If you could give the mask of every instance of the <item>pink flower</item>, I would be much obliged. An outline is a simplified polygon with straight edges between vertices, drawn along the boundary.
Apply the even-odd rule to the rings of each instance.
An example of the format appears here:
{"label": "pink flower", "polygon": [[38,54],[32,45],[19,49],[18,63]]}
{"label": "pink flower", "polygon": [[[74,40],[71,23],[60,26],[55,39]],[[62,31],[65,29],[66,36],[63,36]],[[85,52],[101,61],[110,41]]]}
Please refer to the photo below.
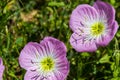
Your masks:
{"label": "pink flower", "polygon": [[118,25],[115,19],[115,11],[113,7],[109,4],[98,0],[99,1],[95,2],[93,6],[92,6],[85,4],[80,5],[75,8],[72,13],[70,19],[70,28],[72,29],[73,33],[71,36],[70,41],[71,44],[74,49],[79,52],[91,52],[96,51],[98,47],[103,46],[105,46],[109,44],[109,43],[113,38],[118,29]]}
{"label": "pink flower", "polygon": [[3,64],[2,58],[0,58],[0,80],[2,80],[3,72],[4,72],[4,68],[5,68]]}
{"label": "pink flower", "polygon": [[67,77],[69,70],[69,65],[68,61],[66,57],[66,47],[63,42],[60,41],[54,38],[50,37],[45,37],[44,40],[43,40],[39,43],[41,44],[33,42],[29,42],[23,49],[20,54],[19,61],[21,67],[27,70],[26,74],[25,75],[24,80],[65,80],[66,76]]}

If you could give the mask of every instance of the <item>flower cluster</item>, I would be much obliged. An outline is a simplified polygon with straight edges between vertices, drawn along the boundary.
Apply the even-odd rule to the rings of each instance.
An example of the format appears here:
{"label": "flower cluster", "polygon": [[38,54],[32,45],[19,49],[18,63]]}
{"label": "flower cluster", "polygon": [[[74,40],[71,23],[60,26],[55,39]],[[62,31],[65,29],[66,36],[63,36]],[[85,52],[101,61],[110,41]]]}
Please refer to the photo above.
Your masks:
{"label": "flower cluster", "polygon": [[85,4],[80,5],[75,8],[72,13],[70,19],[70,27],[74,33],[71,35],[70,42],[74,49],[79,52],[91,52],[96,51],[99,46],[105,46],[109,44],[109,43],[113,38],[116,32],[117,32],[118,26],[117,22],[115,20],[115,11],[114,9],[110,4],[102,2],[103,1],[99,1],[95,2],[93,6],[92,6]]}
{"label": "flower cluster", "polygon": [[[103,1],[96,1],[93,6],[92,6],[85,4],[80,5],[75,8],[72,13],[70,19],[70,28],[72,29],[73,33],[71,36],[70,41],[70,43],[75,50],[79,52],[91,52],[96,51],[98,47],[108,45],[109,43],[113,38],[118,29],[118,25],[115,19],[115,11],[113,7],[110,4],[102,2]],[[66,47],[64,43],[52,37],[46,37],[39,43],[33,42],[29,42],[22,50],[20,54],[19,59],[20,66],[26,70],[28,70],[27,71],[24,77],[24,80],[65,80],[67,77],[69,70],[69,63],[66,57],[66,53],[67,51]],[[0,57],[0,80],[2,80],[3,70],[4,72],[4,67],[2,59]]]}

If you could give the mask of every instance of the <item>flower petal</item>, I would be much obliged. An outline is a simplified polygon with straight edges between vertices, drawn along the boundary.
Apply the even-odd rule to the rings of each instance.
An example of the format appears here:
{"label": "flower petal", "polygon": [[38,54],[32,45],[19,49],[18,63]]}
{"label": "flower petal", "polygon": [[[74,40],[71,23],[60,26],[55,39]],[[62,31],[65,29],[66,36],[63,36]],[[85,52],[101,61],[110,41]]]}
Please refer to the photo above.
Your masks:
{"label": "flower petal", "polygon": [[3,73],[5,68],[3,65],[0,65],[0,80],[2,80]]}
{"label": "flower petal", "polygon": [[63,59],[59,60],[57,60],[56,69],[57,70],[54,70],[50,76],[49,75],[48,80],[62,80],[66,79],[67,76],[69,72],[69,64],[66,58],[64,57]]}
{"label": "flower petal", "polygon": [[5,68],[3,64],[2,58],[0,58],[0,80],[2,80],[3,73]]}
{"label": "flower petal", "polygon": [[[40,44],[45,47],[46,51],[48,51],[48,54],[52,53],[52,55],[56,56],[54,57],[58,57],[62,56],[66,57],[66,53],[67,51],[66,47],[63,42],[60,41],[54,38],[50,37],[45,37],[44,40],[41,41]],[[48,49],[50,50],[47,50]]]}
{"label": "flower petal", "polygon": [[101,18],[102,17],[106,15],[107,21],[108,21],[108,25],[111,25],[113,22],[115,18],[115,11],[113,7],[109,4],[98,0],[98,1],[95,2],[93,7],[97,10]]}
{"label": "flower petal", "polygon": [[79,5],[78,7],[74,9],[71,15],[69,24],[71,29],[74,31],[80,27],[88,27],[92,22],[93,21],[94,22],[97,18],[98,20],[98,14],[95,8],[90,6],[86,4],[82,4],[84,5]]}
{"label": "flower petal", "polygon": [[1,57],[0,60],[0,65],[3,65],[3,62]]}
{"label": "flower petal", "polygon": [[94,40],[89,41],[85,41],[85,37],[83,36],[81,36],[75,33],[74,32],[71,36],[70,41],[71,44],[74,49],[79,52],[93,52],[97,50],[97,47],[94,41]]}
{"label": "flower petal", "polygon": [[52,75],[48,77],[47,80],[65,80],[64,75],[59,72],[53,72],[50,74]]}
{"label": "flower petal", "polygon": [[101,46],[105,46],[109,44],[109,43],[114,37],[118,29],[118,24],[115,20],[114,22],[111,26],[110,28],[110,32],[109,33],[105,35],[100,37],[100,38],[97,39],[97,44]]}
{"label": "flower petal", "polygon": [[37,59],[40,59],[41,55],[42,57],[43,52],[41,52],[42,50],[40,48],[39,44],[34,42],[29,42],[23,49],[20,54],[19,61],[21,67],[27,70],[34,67],[34,69],[37,62]]}
{"label": "flower petal", "polygon": [[[64,80],[67,76],[69,72],[69,63],[66,57],[63,58],[57,61],[56,68],[60,75],[61,73],[62,76]],[[60,80],[60,78],[58,79]],[[57,73],[56,72],[56,74],[57,74]],[[58,74],[58,76],[59,76],[59,75]]]}
{"label": "flower petal", "polygon": [[27,71],[24,77],[24,80],[48,80],[43,76],[41,76],[38,72],[34,71]]}

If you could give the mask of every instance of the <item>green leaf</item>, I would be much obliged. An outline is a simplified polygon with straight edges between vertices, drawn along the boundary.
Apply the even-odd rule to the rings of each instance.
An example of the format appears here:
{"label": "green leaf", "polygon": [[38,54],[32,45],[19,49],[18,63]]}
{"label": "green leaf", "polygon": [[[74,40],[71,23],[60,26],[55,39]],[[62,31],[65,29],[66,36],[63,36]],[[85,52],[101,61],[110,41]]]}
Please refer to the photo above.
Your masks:
{"label": "green leaf", "polygon": [[110,80],[120,80],[120,77],[115,77],[117,78],[113,78]]}
{"label": "green leaf", "polygon": [[114,77],[118,77],[119,75],[119,68],[116,68],[118,69],[114,70],[113,75]]}
{"label": "green leaf", "polygon": [[105,54],[99,61],[99,63],[110,63],[110,58],[110,57],[112,57],[107,54]]}
{"label": "green leaf", "polygon": [[23,39],[25,38],[21,37],[18,37],[15,42],[17,45],[21,45],[23,43]]}
{"label": "green leaf", "polygon": [[49,1],[48,6],[54,6],[61,7],[65,6],[64,2],[50,2]]}
{"label": "green leaf", "polygon": [[80,56],[85,57],[90,57],[90,54],[86,52],[80,54],[82,55]]}
{"label": "green leaf", "polygon": [[110,65],[112,71],[113,70],[115,69],[115,63],[112,62],[111,67]]}
{"label": "green leaf", "polygon": [[120,66],[119,62],[120,64],[120,50],[115,50],[114,54],[115,60],[115,62],[116,66]]}
{"label": "green leaf", "polygon": [[116,1],[114,0],[110,0],[111,5],[112,4],[115,4]]}

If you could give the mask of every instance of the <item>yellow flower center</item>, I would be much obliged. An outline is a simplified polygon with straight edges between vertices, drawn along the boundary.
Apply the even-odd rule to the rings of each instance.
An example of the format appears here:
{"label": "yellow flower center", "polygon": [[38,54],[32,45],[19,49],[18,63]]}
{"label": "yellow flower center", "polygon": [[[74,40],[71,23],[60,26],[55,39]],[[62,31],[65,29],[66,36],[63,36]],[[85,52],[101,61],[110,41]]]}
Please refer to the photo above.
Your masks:
{"label": "yellow flower center", "polygon": [[55,65],[55,64],[54,60],[50,57],[47,57],[45,58],[40,62],[41,66],[44,71],[49,71],[53,69]]}
{"label": "yellow flower center", "polygon": [[95,23],[92,25],[91,32],[93,36],[97,36],[101,34],[103,32],[104,28],[105,28],[103,24],[99,22]]}

